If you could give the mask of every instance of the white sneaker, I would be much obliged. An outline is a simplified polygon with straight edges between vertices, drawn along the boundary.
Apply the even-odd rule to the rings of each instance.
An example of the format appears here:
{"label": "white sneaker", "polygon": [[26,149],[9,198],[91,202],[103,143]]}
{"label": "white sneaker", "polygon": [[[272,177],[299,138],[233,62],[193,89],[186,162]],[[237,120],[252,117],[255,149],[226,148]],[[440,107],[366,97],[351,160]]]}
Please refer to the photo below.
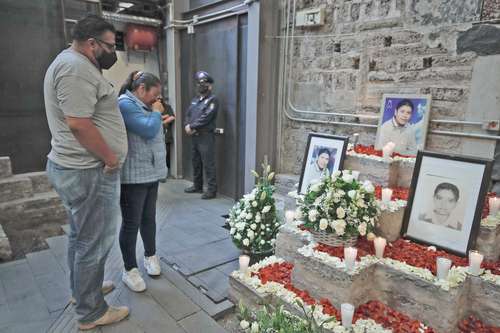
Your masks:
{"label": "white sneaker", "polygon": [[159,259],[155,254],[154,256],[148,257],[144,256],[144,265],[148,275],[153,276],[157,276],[161,274],[161,268],[160,264]]}
{"label": "white sneaker", "polygon": [[142,292],[146,290],[146,285],[138,269],[136,268],[131,269],[133,270],[128,271],[124,271],[122,275],[122,280],[132,291],[137,292]]}

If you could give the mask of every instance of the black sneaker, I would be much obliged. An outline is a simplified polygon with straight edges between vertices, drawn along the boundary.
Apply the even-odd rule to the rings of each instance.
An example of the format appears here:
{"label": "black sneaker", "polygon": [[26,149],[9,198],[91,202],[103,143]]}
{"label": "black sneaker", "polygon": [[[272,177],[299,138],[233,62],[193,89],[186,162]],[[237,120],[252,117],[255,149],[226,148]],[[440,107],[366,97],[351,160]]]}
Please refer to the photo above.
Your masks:
{"label": "black sneaker", "polygon": [[190,187],[185,189],[184,192],[187,193],[203,193],[203,190],[200,188],[194,187],[196,186],[192,186]]}
{"label": "black sneaker", "polygon": [[208,199],[212,199],[216,198],[216,192],[205,192],[201,197],[201,199],[208,200]]}

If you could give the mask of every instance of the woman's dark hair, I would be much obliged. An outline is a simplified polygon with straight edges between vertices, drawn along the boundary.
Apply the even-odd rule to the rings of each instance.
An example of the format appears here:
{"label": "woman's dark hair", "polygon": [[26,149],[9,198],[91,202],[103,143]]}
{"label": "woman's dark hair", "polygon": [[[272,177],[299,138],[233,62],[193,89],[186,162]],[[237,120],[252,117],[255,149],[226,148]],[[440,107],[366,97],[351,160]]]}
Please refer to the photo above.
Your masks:
{"label": "woman's dark hair", "polygon": [[128,90],[132,92],[138,89],[141,84],[144,84],[146,91],[149,91],[152,87],[160,85],[161,83],[160,79],[152,73],[137,71],[133,71],[127,78],[125,82],[120,89],[119,94],[120,95],[124,94]]}
{"label": "woman's dark hair", "polygon": [[109,31],[115,33],[116,31],[113,25],[102,18],[98,16],[94,15],[89,15],[84,18],[78,21],[74,27],[72,31],[72,36],[73,40],[80,41],[84,41],[90,38],[99,38],[104,32]]}
{"label": "woman's dark hair", "polygon": [[438,193],[438,192],[442,190],[446,190],[451,191],[454,196],[456,202],[457,201],[459,200],[459,189],[455,185],[448,183],[441,183],[435,188],[434,195],[435,197]]}
{"label": "woman's dark hair", "polygon": [[397,105],[396,110],[398,110],[402,107],[405,106],[409,106],[413,112],[414,108],[414,105],[411,100],[407,99],[402,99]]}

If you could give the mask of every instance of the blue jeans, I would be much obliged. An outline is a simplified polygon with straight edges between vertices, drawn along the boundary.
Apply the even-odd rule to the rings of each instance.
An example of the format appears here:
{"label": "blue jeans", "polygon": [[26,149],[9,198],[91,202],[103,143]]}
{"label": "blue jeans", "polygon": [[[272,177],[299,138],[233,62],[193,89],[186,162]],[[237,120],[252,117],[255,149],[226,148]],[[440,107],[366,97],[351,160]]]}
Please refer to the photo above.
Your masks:
{"label": "blue jeans", "polygon": [[104,277],[104,266],[116,236],[116,230],[120,216],[119,198],[120,194],[120,173],[108,174],[103,174],[103,168],[83,169],[73,169],[65,168],[49,160],[47,164],[47,173],[51,183],[61,198],[69,216],[70,230],[68,250],[68,262],[70,273],[70,285],[73,296],[76,300],[76,312],[79,322],[84,324],[93,322],[103,316],[108,308],[101,290]]}

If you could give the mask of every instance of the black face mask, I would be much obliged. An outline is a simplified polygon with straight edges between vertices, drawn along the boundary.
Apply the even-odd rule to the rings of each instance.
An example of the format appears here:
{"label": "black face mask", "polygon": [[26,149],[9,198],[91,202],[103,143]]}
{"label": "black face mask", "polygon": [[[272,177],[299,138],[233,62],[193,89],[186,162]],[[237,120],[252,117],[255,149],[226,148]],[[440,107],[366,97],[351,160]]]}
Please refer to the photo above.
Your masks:
{"label": "black face mask", "polygon": [[209,91],[209,86],[207,85],[202,84],[198,84],[198,93],[203,95],[208,93]]}
{"label": "black face mask", "polygon": [[99,57],[96,57],[96,61],[97,61],[101,69],[105,69],[106,70],[110,68],[116,63],[117,59],[117,57],[116,52],[108,52],[104,50],[103,51]]}

